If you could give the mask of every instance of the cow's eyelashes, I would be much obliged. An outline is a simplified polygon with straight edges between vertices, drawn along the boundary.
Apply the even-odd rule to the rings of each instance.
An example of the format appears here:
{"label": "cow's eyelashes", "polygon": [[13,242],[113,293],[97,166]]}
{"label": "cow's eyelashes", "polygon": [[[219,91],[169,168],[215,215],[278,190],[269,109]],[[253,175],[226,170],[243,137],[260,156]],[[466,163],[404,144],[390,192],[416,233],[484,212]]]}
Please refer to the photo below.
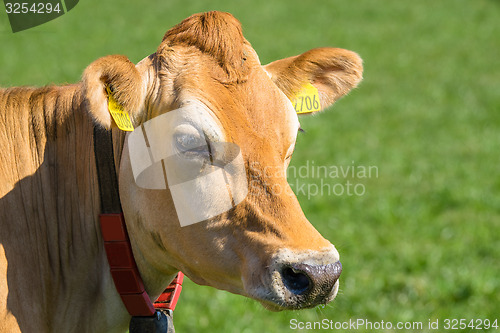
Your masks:
{"label": "cow's eyelashes", "polygon": [[188,151],[202,146],[206,144],[204,139],[203,139],[199,136],[194,135],[190,134],[179,134],[175,136],[175,142],[177,147],[181,151]]}
{"label": "cow's eyelashes", "polygon": [[201,133],[194,127],[190,125],[184,124],[177,127],[174,133],[173,139],[175,147],[178,152],[186,157],[190,158],[203,157],[209,157],[209,149],[207,140],[205,135]]}

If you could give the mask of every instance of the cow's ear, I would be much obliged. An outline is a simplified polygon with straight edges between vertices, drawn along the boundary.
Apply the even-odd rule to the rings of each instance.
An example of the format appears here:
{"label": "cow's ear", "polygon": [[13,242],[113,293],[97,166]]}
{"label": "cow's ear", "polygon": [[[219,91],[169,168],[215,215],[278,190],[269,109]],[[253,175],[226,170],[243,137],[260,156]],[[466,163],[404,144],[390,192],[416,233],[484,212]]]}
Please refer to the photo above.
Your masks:
{"label": "cow's ear", "polygon": [[318,90],[321,109],[325,109],[358,85],[362,78],[363,67],[361,58],[356,53],[344,49],[332,48],[317,48],[306,52],[300,55],[275,61],[263,67],[269,74],[276,85],[291,99],[299,93],[304,87],[310,83]]}
{"label": "cow's ear", "polygon": [[110,92],[118,103],[134,119],[142,108],[144,100],[145,93],[140,74],[133,63],[127,57],[120,55],[111,55],[99,59],[90,64],[83,73],[82,81],[83,87],[83,95],[89,111],[97,122],[106,128],[110,128],[113,122],[108,107],[108,100]]}

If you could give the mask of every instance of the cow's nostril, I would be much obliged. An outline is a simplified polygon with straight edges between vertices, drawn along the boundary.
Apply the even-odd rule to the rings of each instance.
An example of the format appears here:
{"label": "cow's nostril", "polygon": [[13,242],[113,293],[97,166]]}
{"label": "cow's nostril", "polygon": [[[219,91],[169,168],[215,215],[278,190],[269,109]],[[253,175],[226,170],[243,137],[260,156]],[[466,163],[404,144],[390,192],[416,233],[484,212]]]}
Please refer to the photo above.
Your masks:
{"label": "cow's nostril", "polygon": [[301,295],[309,289],[311,285],[311,282],[308,276],[304,272],[295,269],[291,267],[285,267],[282,272],[282,278],[285,285],[291,292],[297,295]]}
{"label": "cow's nostril", "polygon": [[338,261],[337,262],[324,265],[315,265],[300,263],[290,264],[284,265],[281,271],[281,275],[284,286],[292,295],[304,297],[315,302],[321,302],[330,295],[340,276],[342,269],[342,264]]}

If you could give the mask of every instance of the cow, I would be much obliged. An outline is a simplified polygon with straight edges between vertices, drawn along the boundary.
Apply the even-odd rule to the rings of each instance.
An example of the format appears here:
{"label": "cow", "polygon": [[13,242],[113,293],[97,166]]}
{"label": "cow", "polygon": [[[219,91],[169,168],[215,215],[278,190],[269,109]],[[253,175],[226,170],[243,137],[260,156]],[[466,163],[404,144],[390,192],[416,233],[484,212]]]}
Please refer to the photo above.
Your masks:
{"label": "cow", "polygon": [[[252,45],[243,36],[240,23],[229,13],[209,12],[194,15],[167,31],[157,50],[135,65],[124,55],[111,55],[96,60],[85,69],[80,83],[58,86],[1,88],[0,96],[0,332],[126,332],[130,318],[112,281],[99,224],[101,206],[95,159],[93,131],[97,127],[112,133],[120,199],[136,263],[149,297],[154,301],[180,270],[197,284],[210,286],[254,299],[271,311],[307,309],[332,301],[338,292],[340,271],[339,252],[308,221],[287,182],[285,170],[289,164],[300,125],[291,100],[306,85],[313,85],[323,110],[357,86],[362,77],[362,60],[355,52],[337,48],[318,48],[262,66]],[[190,128],[174,139],[170,130],[163,133],[166,140],[184,144],[199,140],[202,132],[210,141],[231,143],[238,147],[248,187],[244,198],[228,210],[197,223],[181,226],[170,189],[159,190],[139,187],[132,169],[133,159],[128,138],[141,129],[146,122],[190,105],[197,105],[200,117],[191,119]],[[109,111],[110,90],[112,97],[129,115],[135,131],[128,133],[118,128]],[[204,159],[203,152],[193,150],[190,158]],[[211,123],[211,133],[204,130]]]}

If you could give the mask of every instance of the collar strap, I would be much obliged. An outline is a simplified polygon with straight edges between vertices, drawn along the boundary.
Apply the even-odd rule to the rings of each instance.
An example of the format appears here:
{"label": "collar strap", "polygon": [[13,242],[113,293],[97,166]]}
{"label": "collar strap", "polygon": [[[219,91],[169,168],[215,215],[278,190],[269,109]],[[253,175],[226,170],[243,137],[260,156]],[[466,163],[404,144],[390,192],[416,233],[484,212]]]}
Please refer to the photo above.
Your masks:
{"label": "collar strap", "polygon": [[156,309],[174,310],[181,292],[184,275],[180,272],[167,288],[153,304],[145,290],[143,282],[134,259],[124,219],[122,213],[117,214],[100,214],[101,229],[104,241],[105,248],[112,276],[117,290],[122,300],[130,315],[135,316],[153,316]]}
{"label": "collar strap", "polygon": [[175,309],[181,291],[184,274],[180,272],[153,305],[146,291],[134,258],[120,202],[114,159],[112,137],[111,132],[98,126],[94,127],[94,147],[102,212],[99,216],[104,245],[112,277],[116,288],[126,308],[130,315],[143,317],[154,316],[156,309],[171,310]]}

